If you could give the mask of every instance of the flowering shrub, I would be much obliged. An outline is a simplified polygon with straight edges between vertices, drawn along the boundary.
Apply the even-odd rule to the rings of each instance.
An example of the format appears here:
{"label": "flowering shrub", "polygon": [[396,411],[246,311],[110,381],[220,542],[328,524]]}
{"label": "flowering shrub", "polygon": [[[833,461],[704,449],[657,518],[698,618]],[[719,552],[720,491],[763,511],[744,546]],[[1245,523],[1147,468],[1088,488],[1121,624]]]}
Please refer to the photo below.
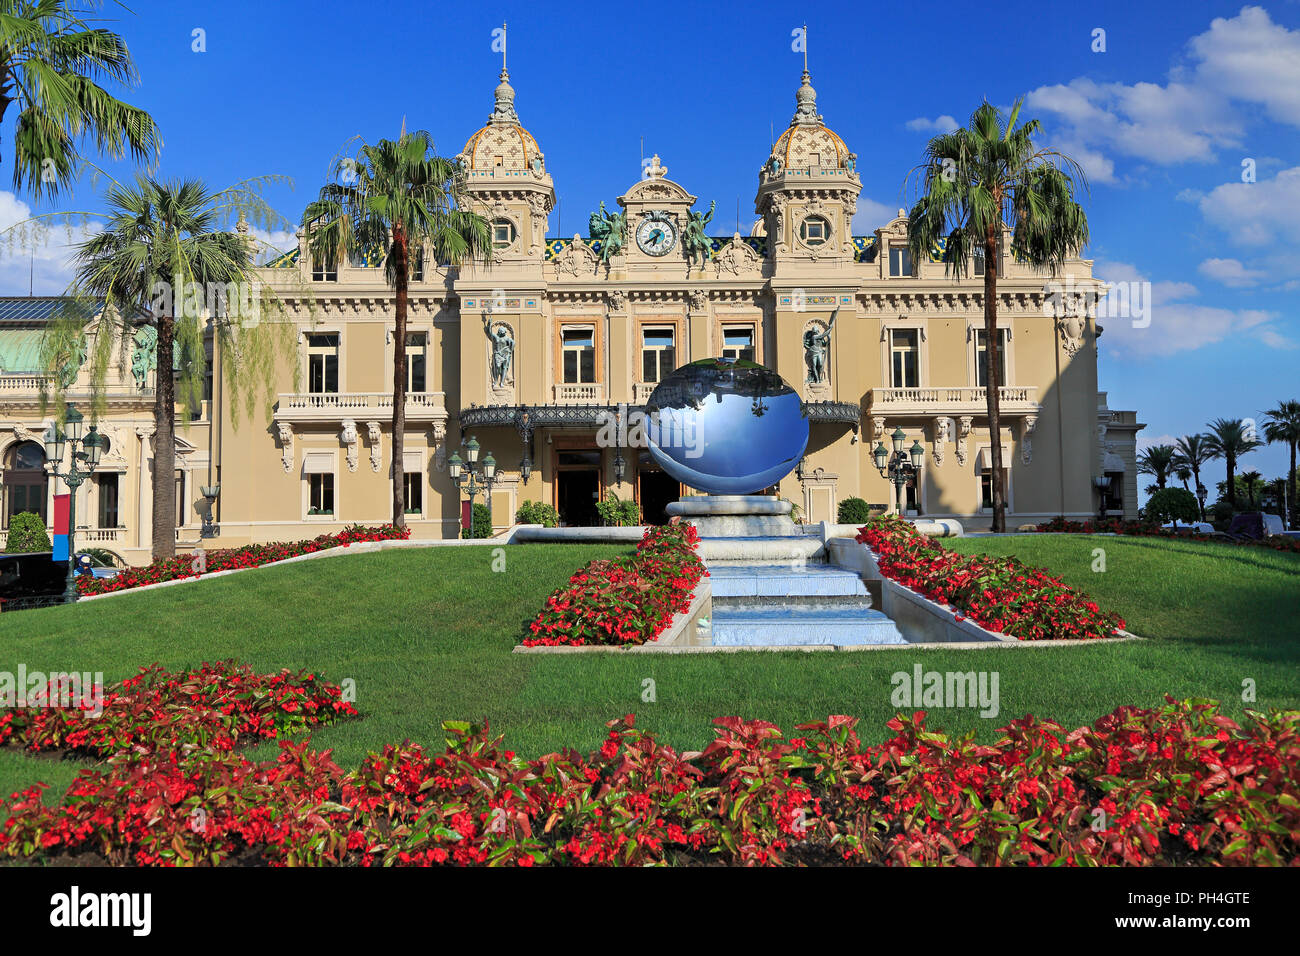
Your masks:
{"label": "flowering shrub", "polygon": [[1101,611],[1095,603],[1042,570],[1028,567],[1013,557],[964,556],[945,548],[915,530],[911,524],[895,516],[874,519],[862,528],[857,540],[866,543],[876,553],[881,574],[959,612],[957,620],[967,617],[988,630],[1025,640],[1113,638],[1126,624],[1118,615]]}
{"label": "flowering shrub", "polygon": [[0,854],[46,862],[166,864],[381,865],[627,865],[711,863],[763,865],[810,863],[1036,865],[1279,865],[1300,860],[1300,712],[1249,713],[1244,727],[1219,713],[1213,701],[1169,701],[1158,709],[1122,708],[1076,731],[1030,717],[1012,722],[990,746],[926,729],[924,711],[888,721],[894,736],[877,745],[863,745],[847,715],[801,726],[788,740],[775,725],[731,717],[716,720],[716,738],[702,754],[680,754],[635,727],[633,715],[612,722],[603,746],[585,757],[569,749],[526,762],[482,728],[450,721],[446,749],[430,752],[408,742],[371,755],[346,775],[324,754],[285,741],[276,760],[255,763],[235,754],[196,748],[119,752],[105,769],[81,771],[60,807],[46,807],[36,786],[0,805]]}
{"label": "flowering shrub", "polygon": [[1155,521],[1128,521],[1112,518],[1079,522],[1057,517],[1037,526],[1038,532],[1090,534],[1108,533],[1117,535],[1174,538],[1180,540],[1209,541],[1263,547],[1289,553],[1300,553],[1300,538],[1275,535],[1256,540],[1252,539],[1238,540],[1192,532],[1188,530],[1176,531],[1162,527]]}
{"label": "flowering shrub", "polygon": [[[410,528],[398,529],[391,525],[368,528],[354,524],[335,534],[324,534],[310,540],[248,545],[242,547],[204,552],[203,573],[255,567],[293,557],[361,542],[409,539]],[[111,578],[77,577],[78,593],[85,595],[109,593],[141,586],[201,575],[195,569],[195,555],[183,554],[139,568],[130,568]]]}
{"label": "flowering shrub", "polygon": [[689,524],[648,527],[632,558],[591,561],[571,577],[568,585],[550,595],[535,620],[528,627],[530,635],[522,641],[524,646],[601,644],[640,645],[657,638],[671,622],[674,615],[688,608],[697,582],[707,572],[696,552],[698,532]]}

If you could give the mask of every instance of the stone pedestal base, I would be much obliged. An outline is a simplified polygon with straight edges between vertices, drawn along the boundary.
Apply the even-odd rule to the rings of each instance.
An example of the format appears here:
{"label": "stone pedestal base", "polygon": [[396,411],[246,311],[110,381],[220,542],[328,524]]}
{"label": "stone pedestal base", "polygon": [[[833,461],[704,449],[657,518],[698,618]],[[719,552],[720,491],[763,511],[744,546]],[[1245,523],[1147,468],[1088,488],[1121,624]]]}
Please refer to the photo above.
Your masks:
{"label": "stone pedestal base", "polygon": [[683,498],[666,506],[667,513],[695,526],[702,538],[794,537],[800,534],[790,516],[792,506],[789,502],[770,496],[707,496]]}

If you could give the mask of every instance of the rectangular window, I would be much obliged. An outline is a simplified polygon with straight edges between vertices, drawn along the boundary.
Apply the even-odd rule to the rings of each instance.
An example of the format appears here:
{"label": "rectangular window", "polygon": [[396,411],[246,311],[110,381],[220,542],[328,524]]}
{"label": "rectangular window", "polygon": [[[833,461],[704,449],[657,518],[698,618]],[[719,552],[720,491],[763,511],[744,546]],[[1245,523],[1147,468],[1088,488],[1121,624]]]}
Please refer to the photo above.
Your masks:
{"label": "rectangular window", "polygon": [[334,475],[329,473],[316,473],[309,476],[310,486],[308,515],[332,515],[334,511]]}
{"label": "rectangular window", "polygon": [[733,326],[723,328],[723,357],[747,361],[755,361],[754,336],[754,330],[752,326]]}
{"label": "rectangular window", "polygon": [[338,381],[339,337],[337,333],[330,334],[308,334],[308,391],[313,394],[330,394],[339,392]]}
{"label": "rectangular window", "polygon": [[567,384],[590,384],[596,381],[594,330],[589,327],[570,327],[562,329],[562,362],[563,382]]}
{"label": "rectangular window", "polygon": [[1110,483],[1106,490],[1105,510],[1110,511],[1124,511],[1124,472],[1107,472],[1106,477],[1110,478]]}
{"label": "rectangular window", "polygon": [[896,244],[890,246],[889,253],[889,276],[894,277],[911,277],[913,273],[910,251],[906,245]]}
{"label": "rectangular window", "polygon": [[334,282],[338,281],[337,265],[328,266],[313,258],[312,273],[312,280],[319,282]]}
{"label": "rectangular window", "polygon": [[96,477],[99,494],[99,528],[118,528],[119,475],[115,474],[101,474]]}
{"label": "rectangular window", "polygon": [[426,392],[426,373],[427,333],[407,333],[406,376],[406,386],[408,392]]}
{"label": "rectangular window", "polygon": [[[988,340],[987,333],[983,330],[977,330],[975,337],[975,362],[976,382],[977,386],[982,388],[987,387],[987,346]],[[1008,341],[1006,329],[998,329],[998,348],[996,364],[998,385],[1008,385],[1006,371],[1007,367],[1006,356]]]}
{"label": "rectangular window", "polygon": [[642,381],[646,383],[658,383],[675,369],[675,330],[671,327],[645,327],[642,331]]}
{"label": "rectangular window", "polygon": [[422,506],[423,474],[416,472],[404,472],[403,478],[404,482],[404,509],[407,514],[422,514]]}
{"label": "rectangular window", "polygon": [[[993,492],[992,481],[993,473],[991,469],[986,468],[980,471],[980,503],[981,510],[989,512],[993,511]],[[1003,480],[1002,485],[1004,496],[1009,488],[1008,472],[1005,466],[1002,470]]]}
{"label": "rectangular window", "polygon": [[183,527],[187,522],[188,507],[185,498],[185,479],[183,470],[176,470],[174,479],[175,481],[175,493],[177,508],[177,527]]}
{"label": "rectangular window", "polygon": [[909,330],[895,330],[891,332],[891,364],[892,372],[891,385],[896,388],[919,388],[919,330]]}

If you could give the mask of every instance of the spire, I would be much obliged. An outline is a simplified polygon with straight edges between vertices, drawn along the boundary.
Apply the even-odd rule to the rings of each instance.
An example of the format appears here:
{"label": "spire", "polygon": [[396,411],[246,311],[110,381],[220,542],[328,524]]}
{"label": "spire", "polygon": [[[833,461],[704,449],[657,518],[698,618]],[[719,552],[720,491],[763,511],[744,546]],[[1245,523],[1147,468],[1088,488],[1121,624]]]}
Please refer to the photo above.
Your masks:
{"label": "spire", "polygon": [[500,82],[495,90],[495,103],[493,112],[488,121],[491,124],[518,124],[519,120],[514,107],[515,92],[509,83],[509,76],[506,64],[507,51],[506,36],[506,23],[502,24],[502,69],[499,75]]}
{"label": "spire", "polygon": [[797,109],[790,125],[819,125],[822,121],[822,116],[816,111],[816,91],[811,85],[808,67],[807,36],[807,27],[805,23],[803,38],[803,53],[804,65],[802,75],[801,84],[796,94]]}

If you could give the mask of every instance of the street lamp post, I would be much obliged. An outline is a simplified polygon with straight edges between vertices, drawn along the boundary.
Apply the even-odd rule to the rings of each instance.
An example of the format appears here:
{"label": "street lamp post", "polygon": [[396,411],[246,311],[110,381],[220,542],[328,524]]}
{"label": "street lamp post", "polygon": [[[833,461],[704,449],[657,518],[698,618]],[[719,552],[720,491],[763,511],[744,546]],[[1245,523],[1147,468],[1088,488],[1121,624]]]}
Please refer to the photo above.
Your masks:
{"label": "street lamp post", "polygon": [[917,439],[909,450],[904,450],[906,435],[899,426],[891,436],[894,452],[892,459],[883,442],[879,442],[873,453],[874,463],[881,475],[893,483],[895,489],[896,511],[900,516],[904,510],[904,487],[918,476],[923,462],[924,448]]}
{"label": "street lamp post", "polygon": [[[65,418],[67,436],[53,424],[45,433],[44,442],[47,461],[52,462],[51,472],[57,477],[62,478],[69,491],[68,563],[64,599],[65,603],[73,603],[78,599],[75,579],[76,565],[75,532],[75,507],[77,488],[92,475],[99,461],[104,442],[95,425],[91,425],[84,437],[82,432],[84,417],[74,406],[69,404]],[[60,470],[67,444],[72,452],[66,470]],[[85,463],[85,469],[77,467],[79,460]]]}
{"label": "street lamp post", "polygon": [[1113,479],[1108,475],[1102,475],[1093,477],[1093,485],[1097,489],[1099,502],[1098,507],[1098,522],[1104,521],[1105,515],[1107,493]]}
{"label": "street lamp post", "polygon": [[462,447],[465,452],[465,460],[454,451],[447,463],[449,474],[459,491],[463,490],[470,498],[470,529],[472,534],[473,506],[478,491],[483,489],[487,506],[491,508],[491,489],[495,480],[496,462],[491,453],[487,453],[480,462],[479,458],[480,444],[472,437]]}
{"label": "street lamp post", "polygon": [[1208,494],[1207,488],[1202,484],[1198,482],[1197,488],[1195,493],[1199,504],[1200,520],[1204,523],[1206,514],[1205,509],[1205,504]]}

